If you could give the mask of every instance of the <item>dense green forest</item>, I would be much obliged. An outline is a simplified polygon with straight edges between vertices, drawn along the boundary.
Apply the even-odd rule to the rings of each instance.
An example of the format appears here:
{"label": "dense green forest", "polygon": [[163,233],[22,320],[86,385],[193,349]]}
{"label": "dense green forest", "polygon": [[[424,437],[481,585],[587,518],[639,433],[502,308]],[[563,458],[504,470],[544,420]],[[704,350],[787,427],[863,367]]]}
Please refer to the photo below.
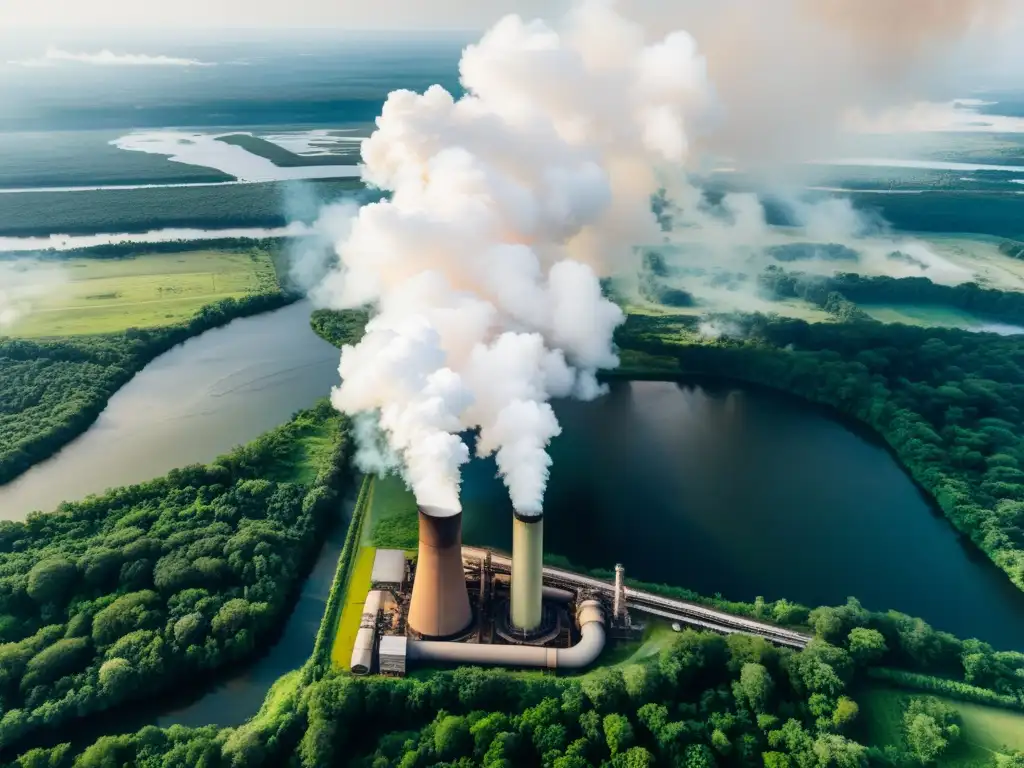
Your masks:
{"label": "dense green forest", "polygon": [[135,241],[125,241],[78,248],[62,249],[49,248],[30,252],[33,258],[52,260],[60,260],[77,258],[117,259],[136,257],[141,251],[147,254],[172,253],[201,250],[264,250],[275,256],[288,241],[284,238],[261,238],[226,237],[202,240],[179,239],[150,243]]}
{"label": "dense green forest", "polygon": [[337,518],[340,491],[350,478],[344,421],[325,400],[315,408],[298,414],[292,421],[208,465],[194,465],[172,471],[165,477],[61,506],[56,513],[32,514],[25,523],[0,522],[0,750],[39,728],[60,726],[72,719],[137,698],[143,698],[251,654],[279,624],[293,594],[311,564],[326,528]]}
{"label": "dense green forest", "polygon": [[0,483],[8,482],[34,464],[52,455],[91,425],[114,393],[155,357],[187,339],[236,318],[259,313],[283,306],[289,299],[276,291],[251,295],[240,299],[230,298],[207,305],[186,322],[151,329],[127,329],[124,333],[51,340],[28,340],[0,337]]}
{"label": "dense green forest", "polygon": [[1024,339],[966,332],[954,329],[923,328],[867,322],[810,324],[797,320],[759,315],[740,315],[717,320],[731,333],[714,341],[698,335],[696,319],[631,316],[617,335],[621,346],[647,355],[636,368],[628,367],[622,374],[641,372],[655,359],[668,372],[711,375],[768,385],[832,407],[867,424],[883,436],[918,483],[929,491],[949,518],[1024,590],[1024,426]]}
{"label": "dense green forest", "polygon": [[312,313],[311,320],[311,326],[316,333],[330,343],[339,348],[346,344],[355,344],[360,340],[369,317],[369,311],[359,309],[342,311],[322,310],[317,310]]}
{"label": "dense green forest", "polygon": [[[257,717],[237,729],[146,728],[135,734],[105,737],[75,754],[69,745],[25,753],[13,765],[23,768],[96,768],[126,765],[170,768],[276,766],[315,768],[322,766],[508,768],[665,767],[764,766],[768,768],[863,768],[869,765],[931,765],[956,748],[960,735],[957,710],[944,701],[922,693],[911,695],[903,715],[902,745],[864,744],[858,696],[873,683],[883,660],[911,654],[924,661],[942,644],[941,635],[914,621],[890,634],[856,625],[869,619],[853,604],[844,608],[815,610],[812,623],[834,642],[818,637],[802,653],[773,647],[761,638],[686,630],[657,644],[656,650],[575,677],[464,667],[451,671],[432,671],[404,679],[356,678],[332,672],[312,681],[302,670],[278,681]],[[962,654],[965,663],[991,658],[967,642],[940,649]],[[1009,768],[1024,766],[1024,754],[1001,763]],[[906,673],[890,669],[889,681]]]}
{"label": "dense green forest", "polygon": [[[47,236],[53,233],[78,234],[137,232],[168,228],[278,227],[289,223],[283,203],[296,182],[269,182],[205,187],[168,187],[120,190],[77,191],[73,194],[41,191],[11,194],[0,211],[0,236]],[[379,197],[379,193],[367,191],[359,179],[302,182],[316,201],[327,202],[348,197],[361,200],[371,200]],[[309,209],[308,220],[312,221],[318,215],[318,204]]]}

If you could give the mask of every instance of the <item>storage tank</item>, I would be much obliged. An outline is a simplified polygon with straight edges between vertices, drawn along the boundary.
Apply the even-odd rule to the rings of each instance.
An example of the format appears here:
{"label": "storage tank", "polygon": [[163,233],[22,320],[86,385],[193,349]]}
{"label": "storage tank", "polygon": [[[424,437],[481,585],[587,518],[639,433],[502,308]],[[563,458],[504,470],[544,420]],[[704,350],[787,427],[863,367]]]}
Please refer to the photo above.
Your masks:
{"label": "storage tank", "polygon": [[511,569],[511,623],[516,628],[529,631],[535,629],[540,625],[542,617],[543,521],[542,514],[529,515],[514,511],[513,532],[513,545]]}
{"label": "storage tank", "polygon": [[458,635],[470,625],[472,617],[462,558],[461,512],[436,507],[420,505],[419,510],[419,538],[417,562],[408,617],[408,626],[417,633],[429,638],[444,638]]}
{"label": "storage tank", "polygon": [[366,675],[371,671],[373,664],[373,652],[375,641],[377,620],[382,606],[383,594],[379,589],[368,592],[363,608],[360,623],[360,627],[355,638],[350,665],[351,672],[355,675]]}

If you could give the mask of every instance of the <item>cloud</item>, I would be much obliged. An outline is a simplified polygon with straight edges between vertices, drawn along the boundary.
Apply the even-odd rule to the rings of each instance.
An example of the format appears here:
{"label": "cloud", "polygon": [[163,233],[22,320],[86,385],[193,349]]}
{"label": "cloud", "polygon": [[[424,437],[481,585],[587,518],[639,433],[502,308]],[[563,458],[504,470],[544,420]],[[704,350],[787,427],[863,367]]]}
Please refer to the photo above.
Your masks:
{"label": "cloud", "polygon": [[8,61],[10,65],[35,68],[55,66],[59,62],[67,62],[98,66],[163,67],[205,67],[216,66],[216,62],[206,62],[195,59],[172,57],[164,55],[133,54],[127,53],[120,54],[107,49],[94,53],[81,53],[66,51],[50,45],[42,58],[13,61]]}

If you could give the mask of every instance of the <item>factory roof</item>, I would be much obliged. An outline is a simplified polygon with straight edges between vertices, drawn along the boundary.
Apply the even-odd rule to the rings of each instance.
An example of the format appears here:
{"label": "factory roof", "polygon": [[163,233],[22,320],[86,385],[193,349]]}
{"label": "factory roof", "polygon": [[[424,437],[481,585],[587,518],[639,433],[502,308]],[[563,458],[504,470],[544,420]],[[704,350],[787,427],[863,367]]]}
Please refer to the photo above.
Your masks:
{"label": "factory roof", "polygon": [[385,635],[380,638],[379,654],[382,656],[405,656],[407,648],[407,640],[406,636],[400,635]]}
{"label": "factory roof", "polygon": [[371,583],[375,585],[380,584],[403,584],[405,580],[405,554],[402,550],[392,549],[377,549],[375,556],[371,576]]}

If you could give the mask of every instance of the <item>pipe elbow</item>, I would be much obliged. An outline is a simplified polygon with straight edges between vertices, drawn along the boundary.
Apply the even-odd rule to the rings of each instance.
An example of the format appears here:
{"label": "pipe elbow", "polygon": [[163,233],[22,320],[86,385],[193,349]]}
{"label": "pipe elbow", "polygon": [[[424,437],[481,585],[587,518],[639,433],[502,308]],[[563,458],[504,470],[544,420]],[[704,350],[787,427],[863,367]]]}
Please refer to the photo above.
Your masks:
{"label": "pipe elbow", "polygon": [[588,666],[598,659],[605,645],[606,638],[605,629],[602,622],[592,622],[587,624],[582,628],[580,641],[570,648],[556,650],[556,663],[558,668],[578,669]]}

